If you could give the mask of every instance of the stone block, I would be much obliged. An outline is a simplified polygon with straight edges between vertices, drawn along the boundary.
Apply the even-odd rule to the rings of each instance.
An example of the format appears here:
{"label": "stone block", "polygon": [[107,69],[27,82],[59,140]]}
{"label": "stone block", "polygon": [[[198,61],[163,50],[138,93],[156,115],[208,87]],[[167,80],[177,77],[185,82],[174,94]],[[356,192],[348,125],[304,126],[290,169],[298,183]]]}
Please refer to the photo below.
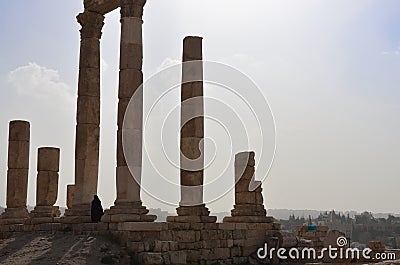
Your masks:
{"label": "stone block", "polygon": [[144,242],[127,242],[127,245],[128,249],[134,252],[144,252],[145,250]]}
{"label": "stone block", "polygon": [[129,165],[131,167],[135,166],[140,167],[142,166],[142,153],[137,151],[142,149],[142,131],[138,129],[119,129],[117,133],[117,166],[125,166]]}
{"label": "stone block", "polygon": [[204,136],[204,117],[197,117],[188,121],[183,125],[181,125],[181,137],[184,138],[190,137],[203,138]]}
{"label": "stone block", "polygon": [[78,92],[78,97],[83,96],[87,96],[96,97],[100,98],[100,68],[81,68],[79,71]]}
{"label": "stone block", "polygon": [[[181,102],[186,102],[189,98],[190,102],[195,102],[196,105],[197,100],[193,100],[193,98],[198,98],[203,96],[203,88],[202,73],[198,73],[192,72],[193,73],[188,73],[187,67],[190,63],[191,66],[196,65],[200,67],[202,66],[195,63],[191,62],[189,63],[184,63],[183,66],[184,67],[183,71],[185,71],[183,78],[184,80],[181,86]],[[200,78],[202,79],[197,79]]]}
{"label": "stone block", "polygon": [[197,60],[202,60],[202,37],[193,36],[189,36],[184,38],[183,45],[183,60],[184,62],[188,61]]}
{"label": "stone block", "polygon": [[122,69],[119,74],[119,84],[118,97],[119,99],[130,100],[135,93],[135,106],[137,103],[141,107],[144,105],[139,102],[143,101],[143,74],[141,70],[137,68],[131,69]]}
{"label": "stone block", "polygon": [[191,231],[189,230],[187,231],[172,231],[173,239],[172,241],[185,242],[196,242],[196,235],[195,231]]}
{"label": "stone block", "polygon": [[218,223],[218,229],[223,230],[235,230],[235,224],[233,223]]}
{"label": "stone block", "polygon": [[170,253],[169,251],[170,260],[171,264],[178,265],[182,265],[187,264],[187,257],[186,252],[182,251],[171,251]]}
{"label": "stone block", "polygon": [[201,256],[200,250],[188,250],[186,251],[185,251],[187,258],[186,257],[187,264],[190,264],[192,262],[198,262],[201,258],[205,258]]}
{"label": "stone block", "polygon": [[135,231],[139,232],[148,231],[162,231],[166,229],[167,229],[168,225],[165,223],[158,223],[138,222],[126,222],[124,223],[120,223],[118,227],[118,230],[125,231]]}
{"label": "stone block", "polygon": [[[136,168],[129,168],[128,166],[118,166],[116,169],[117,195],[117,201],[127,201],[131,202],[140,201],[140,190],[141,171],[141,167]],[[131,172],[131,169],[136,172]],[[129,213],[126,210],[125,213]]]}
{"label": "stone block", "polygon": [[53,206],[57,200],[58,194],[58,184],[59,176],[57,172],[51,171],[40,171],[38,172],[37,181],[37,182],[36,205],[41,206]]}
{"label": "stone block", "polygon": [[[87,159],[82,160],[77,158],[75,161],[75,176],[76,181],[73,201],[73,205],[86,204],[88,205],[86,209],[89,211],[88,215],[90,215],[90,203],[93,199],[93,196],[97,194],[97,186],[98,178],[97,180],[98,172],[98,165],[96,164],[98,161]],[[91,155],[95,155],[90,150]]]}
{"label": "stone block", "polygon": [[235,167],[243,167],[241,168],[248,166],[255,166],[255,153],[253,152],[242,152],[235,155]]}
{"label": "stone block", "polygon": [[143,60],[143,46],[139,44],[126,43],[122,43],[121,46],[121,52],[124,56],[120,56],[120,68],[121,70],[130,69],[135,69],[142,70]]}
{"label": "stone block", "polygon": [[83,38],[82,40],[81,38],[80,53],[79,69],[90,68],[96,68],[100,69],[100,43],[98,39],[94,38]]}
{"label": "stone block", "polygon": [[9,141],[8,152],[8,168],[11,169],[28,169],[29,167],[29,151],[30,143],[27,141]]}
{"label": "stone block", "polygon": [[[204,143],[203,138],[199,137],[187,137],[185,138],[181,138],[180,146],[181,152],[181,156],[183,155],[188,161],[189,162],[182,161],[182,157],[181,160],[181,167],[186,169],[190,169],[194,171],[205,168],[204,167],[204,153],[202,156],[202,152],[204,152]],[[182,162],[184,162],[183,164],[182,166]]]}
{"label": "stone block", "polygon": [[143,252],[138,255],[140,264],[149,265],[156,265],[160,264],[160,265],[164,264],[164,260],[161,252]]}
{"label": "stone block", "polygon": [[73,200],[75,189],[75,185],[67,185],[67,205],[68,209],[71,209],[72,207]]}
{"label": "stone block", "polygon": [[28,181],[28,169],[8,169],[7,174],[7,208],[26,208],[27,195]]}
{"label": "stone block", "polygon": [[[100,129],[98,124],[78,124],[76,128],[76,159],[81,160],[98,161],[99,151],[99,137]],[[98,163],[97,161],[95,167]]]}
{"label": "stone block", "polygon": [[191,224],[189,223],[184,223],[174,222],[170,222],[172,223],[167,223],[168,227],[168,230],[187,230],[191,229]]}
{"label": "stone block", "polygon": [[254,192],[236,192],[235,195],[235,203],[238,204],[256,204],[256,196]]}
{"label": "stone block", "polygon": [[59,172],[60,156],[60,150],[59,148],[47,147],[41,147],[43,148],[38,148],[38,153],[37,170],[40,171],[48,171]]}
{"label": "stone block", "polygon": [[100,123],[100,97],[94,96],[78,96],[77,111],[77,119],[78,123],[85,124],[96,124],[96,125]]}
{"label": "stone block", "polygon": [[[197,205],[201,205],[203,202],[203,186],[201,185],[185,185],[181,184],[181,200],[179,203],[180,207],[196,207]],[[187,181],[187,175],[185,178],[181,178],[181,183]],[[189,214],[192,215],[196,215],[197,211],[193,211],[193,214]],[[192,175],[188,175],[192,177],[194,176]],[[193,182],[193,179],[189,180]]]}
{"label": "stone block", "polygon": [[135,17],[122,17],[121,20],[121,43],[142,45],[143,42],[142,37],[142,26],[143,22],[141,18]]}
{"label": "stone block", "polygon": [[10,121],[9,126],[9,141],[30,141],[30,123],[27,121],[16,120],[14,121]]}
{"label": "stone block", "polygon": [[118,106],[118,117],[117,124],[119,130],[126,129],[133,129],[142,130],[143,126],[143,90],[141,89],[136,91],[132,99],[119,99]]}
{"label": "stone block", "polygon": [[200,233],[200,239],[204,241],[213,240],[218,240],[219,238],[218,231],[216,230],[202,230]]}
{"label": "stone block", "polygon": [[239,180],[243,180],[247,181],[248,184],[250,184],[250,181],[254,179],[255,168],[252,166],[245,166],[247,167],[241,166],[235,166],[235,181],[238,182]]}

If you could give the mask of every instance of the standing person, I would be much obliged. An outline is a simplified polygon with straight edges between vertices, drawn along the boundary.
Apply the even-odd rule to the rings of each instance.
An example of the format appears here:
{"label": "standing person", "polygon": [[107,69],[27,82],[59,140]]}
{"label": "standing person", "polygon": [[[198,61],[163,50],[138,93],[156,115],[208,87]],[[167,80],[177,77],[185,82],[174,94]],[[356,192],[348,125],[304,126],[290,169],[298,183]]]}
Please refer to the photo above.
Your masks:
{"label": "standing person", "polygon": [[102,215],[104,214],[102,205],[100,200],[97,195],[94,195],[94,198],[92,202],[91,203],[91,220],[93,223],[97,223],[100,222]]}

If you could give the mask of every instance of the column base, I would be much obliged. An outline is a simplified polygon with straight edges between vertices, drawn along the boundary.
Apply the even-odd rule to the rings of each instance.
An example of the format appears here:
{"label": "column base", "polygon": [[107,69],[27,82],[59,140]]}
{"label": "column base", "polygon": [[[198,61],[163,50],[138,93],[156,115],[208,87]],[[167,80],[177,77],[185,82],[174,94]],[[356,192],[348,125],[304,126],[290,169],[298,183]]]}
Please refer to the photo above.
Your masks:
{"label": "column base", "polygon": [[21,208],[6,208],[4,212],[0,215],[0,224],[22,224],[29,218],[29,214],[27,208],[25,207]]}
{"label": "column base", "polygon": [[66,209],[63,217],[61,217],[61,223],[71,224],[84,223],[92,223],[91,216],[91,208],[90,204],[85,204],[81,205],[74,206],[70,209]]}
{"label": "column base", "polygon": [[272,223],[274,222],[274,218],[270,216],[226,216],[228,217],[224,217],[223,222],[242,223]]}
{"label": "column base", "polygon": [[167,218],[167,222],[171,222],[192,223],[214,223],[218,220],[216,216],[209,216],[210,213],[208,209],[205,205],[206,204],[200,204],[202,205],[194,206],[181,206],[176,209],[178,216],[168,216]]}
{"label": "column base", "polygon": [[56,217],[60,217],[60,213],[61,214],[58,206],[36,206],[33,211],[29,213],[29,215],[31,218],[44,217],[48,217],[52,218]]}
{"label": "column base", "polygon": [[141,201],[133,202],[127,202],[115,201],[114,205],[109,209],[105,211],[101,221],[107,223],[131,222],[153,222],[157,219],[157,215],[148,215],[149,210],[144,206],[143,206]]}
{"label": "column base", "polygon": [[233,210],[231,210],[231,216],[256,216],[265,217],[267,214],[267,212],[262,204],[235,204]]}

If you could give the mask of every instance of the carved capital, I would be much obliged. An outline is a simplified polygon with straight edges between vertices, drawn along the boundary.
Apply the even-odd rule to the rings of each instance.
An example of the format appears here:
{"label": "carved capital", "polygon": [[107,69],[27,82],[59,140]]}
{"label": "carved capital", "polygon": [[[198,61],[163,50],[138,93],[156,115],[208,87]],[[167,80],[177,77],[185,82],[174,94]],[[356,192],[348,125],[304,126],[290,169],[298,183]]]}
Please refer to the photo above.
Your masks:
{"label": "carved capital", "polygon": [[102,34],[102,28],[104,24],[104,15],[99,14],[99,13],[87,11],[88,12],[80,13],[77,17],[78,21],[82,27],[80,31],[81,33],[81,38],[96,38],[100,39]]}
{"label": "carved capital", "polygon": [[126,17],[136,17],[141,18],[143,17],[143,13],[144,5],[146,4],[146,0],[121,0],[121,18]]}

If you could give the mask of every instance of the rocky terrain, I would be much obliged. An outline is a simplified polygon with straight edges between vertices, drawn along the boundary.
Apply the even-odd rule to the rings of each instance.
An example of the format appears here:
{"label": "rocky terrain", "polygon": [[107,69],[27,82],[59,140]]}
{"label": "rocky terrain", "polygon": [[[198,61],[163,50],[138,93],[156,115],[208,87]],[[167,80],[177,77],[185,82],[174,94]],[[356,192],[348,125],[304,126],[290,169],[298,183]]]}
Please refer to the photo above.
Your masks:
{"label": "rocky terrain", "polygon": [[5,265],[26,265],[30,264],[41,265],[55,264],[64,265],[75,265],[88,264],[92,265],[103,264],[131,264],[131,258],[126,250],[120,247],[117,242],[113,241],[112,238],[108,238],[100,236],[84,235],[74,235],[71,233],[59,233],[55,234],[37,233],[29,233],[6,239],[0,239],[0,264]]}

